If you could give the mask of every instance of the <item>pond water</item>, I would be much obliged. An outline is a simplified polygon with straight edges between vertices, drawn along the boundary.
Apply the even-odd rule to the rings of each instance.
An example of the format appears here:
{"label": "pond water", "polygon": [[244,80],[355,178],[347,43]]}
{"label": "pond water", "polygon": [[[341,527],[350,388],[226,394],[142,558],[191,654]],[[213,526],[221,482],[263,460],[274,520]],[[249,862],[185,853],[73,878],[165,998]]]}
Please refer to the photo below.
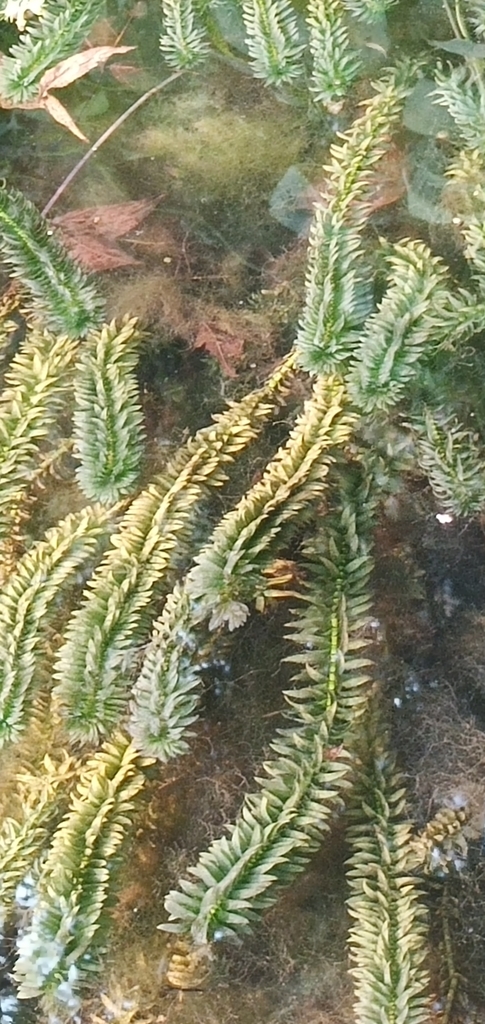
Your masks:
{"label": "pond water", "polygon": [[[326,105],[314,101],[305,80],[276,87],[251,74],[240,4],[223,0],[211,9],[211,52],[205,65],[188,70],[140,106],[86,163],[49,212],[49,225],[93,279],[106,304],[106,319],[137,316],[143,333],[136,373],[146,439],[137,490],[142,492],[186,441],[225,408],[263,383],[294,344],[305,301],[307,252],[314,206],[329,187],[330,148],[361,113],[373,81],[398,61],[421,61],[394,134],[369,186],[363,242],[374,277],[375,301],[382,299],[387,275],[379,240],[421,239],[447,263],[455,292],[474,283],[459,230],[469,195],[449,188],[449,170],[462,142],[449,109],[435,102],[436,69],[464,63],[483,99],[483,4],[421,0],[374,4],[376,14],[366,21],[356,15],[365,2],[343,4],[346,32],[361,66],[345,93]],[[283,537],[265,577],[274,580],[240,629],[197,634],[201,709],[186,755],[145,768],[147,779],[110,899],[100,970],[82,979],[82,1002],[71,1011],[78,1024],[352,1024],[356,1017],[346,941],[349,924],[345,864],[350,854],[343,804],[336,802],[326,839],[244,939],[229,943],[222,928],[193,970],[190,953],[158,927],[167,921],[164,896],[238,815],[246,793],[255,791],[276,732],[289,726],[283,695],[294,677],[287,624],[309,580],[303,548],[335,503],[319,495],[298,513],[297,526]],[[461,846],[435,847],[437,863],[421,876],[429,923],[427,966],[431,976],[426,1021],[475,1022],[485,1013],[485,785],[485,543],[483,511],[463,517],[447,512],[416,459],[413,421],[438,390],[482,452],[485,427],[483,327],[460,349],[448,338],[396,412],[361,419],[333,474],[363,463],[374,452],[381,476],[373,532],[373,607],[362,630],[373,658],[391,746],[407,787],[406,813],[418,832],[443,808],[468,815]],[[56,93],[91,144],[133,103],[174,71],[158,48],[163,19],[158,2],[107,3],[89,36],[91,46],[134,47]],[[311,392],[310,376],[299,371],[269,424],[237,462],[223,488],[213,488],[199,508],[190,538],[171,561],[164,592],[155,588],[140,634],[125,655],[132,677],[141,662],[165,593],[183,576],[215,525],[259,480]],[[0,752],[0,808],[4,819],[23,815],[19,772],[41,773],[44,753],[87,756],[50,711],[49,696],[56,652],[94,566],[93,555],[59,598],[44,633],[33,719],[18,742]],[[0,173],[8,188],[18,188],[42,211],[88,147],[42,110],[0,109]],[[74,458],[68,443],[49,471],[34,475],[6,549],[4,580],[45,531],[86,501],[76,483]],[[6,917],[0,954],[0,1021],[4,1024],[55,1024],[64,1011],[17,998],[13,975],[17,944],[29,929],[36,884],[54,829],[50,823]],[[12,359],[25,340],[27,314],[21,306],[1,348],[4,389]],[[69,394],[41,454],[46,457],[69,439],[73,398]],[[292,7],[305,46],[307,4],[299,0]],[[19,33],[0,21],[1,48],[7,52]],[[181,958],[186,984],[173,985],[173,952]],[[7,872],[0,832],[0,891]],[[328,757],[338,759],[341,744],[334,743]],[[329,19],[341,5],[327,2]],[[460,462],[454,477],[468,479]]]}

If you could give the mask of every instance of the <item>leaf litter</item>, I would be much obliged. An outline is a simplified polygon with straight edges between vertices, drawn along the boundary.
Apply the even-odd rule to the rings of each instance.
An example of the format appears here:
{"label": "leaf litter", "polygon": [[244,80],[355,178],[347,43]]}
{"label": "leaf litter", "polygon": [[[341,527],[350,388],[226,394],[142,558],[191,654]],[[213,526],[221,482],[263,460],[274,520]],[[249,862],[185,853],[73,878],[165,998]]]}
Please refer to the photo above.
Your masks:
{"label": "leaf litter", "polygon": [[89,141],[73,120],[68,112],[57,97],[52,96],[50,90],[64,88],[84,76],[92,70],[104,64],[111,56],[129,52],[135,48],[131,46],[97,46],[86,49],[63,60],[45,73],[40,80],[38,87],[38,95],[32,99],[23,102],[13,101],[0,95],[0,107],[7,109],[25,109],[29,110],[42,109],[49,113],[54,119],[82,141]]}
{"label": "leaf litter", "polygon": [[135,230],[156,207],[162,196],[142,200],[77,209],[52,219],[52,223],[72,257],[76,260],[88,271],[107,271],[123,267],[139,265],[140,261],[116,244],[116,240]]}
{"label": "leaf litter", "polygon": [[217,360],[224,376],[232,378],[237,377],[237,366],[243,357],[244,347],[244,338],[231,333],[216,323],[204,322],[199,327],[195,339],[192,344],[192,349],[203,349]]}

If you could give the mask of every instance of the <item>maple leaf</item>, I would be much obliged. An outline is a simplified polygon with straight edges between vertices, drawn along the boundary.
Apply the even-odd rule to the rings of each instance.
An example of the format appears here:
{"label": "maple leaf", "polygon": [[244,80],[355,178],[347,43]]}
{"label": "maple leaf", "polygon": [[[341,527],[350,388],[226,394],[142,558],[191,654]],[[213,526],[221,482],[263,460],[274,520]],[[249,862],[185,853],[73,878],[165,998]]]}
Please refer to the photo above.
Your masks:
{"label": "maple leaf", "polygon": [[71,211],[52,220],[53,225],[61,235],[62,241],[73,257],[86,269],[92,271],[106,271],[132,265],[136,265],[140,262],[117,245],[114,241],[136,228],[156,206],[162,197],[157,197],[136,201],[92,207]]}
{"label": "maple leaf", "polygon": [[30,110],[43,109],[58,122],[83,141],[88,142],[87,138],[75,123],[68,112],[56,97],[51,96],[50,90],[64,88],[106,62],[112,55],[129,52],[135,48],[131,46],[96,46],[80,52],[65,59],[46,72],[39,81],[37,96],[30,100],[22,102],[12,101],[0,95],[0,107],[7,109],[23,109]]}
{"label": "maple leaf", "polygon": [[204,322],[199,328],[192,344],[193,349],[204,349],[210,354],[217,359],[224,375],[233,378],[237,376],[236,366],[243,356],[245,340],[226,331],[214,323]]}

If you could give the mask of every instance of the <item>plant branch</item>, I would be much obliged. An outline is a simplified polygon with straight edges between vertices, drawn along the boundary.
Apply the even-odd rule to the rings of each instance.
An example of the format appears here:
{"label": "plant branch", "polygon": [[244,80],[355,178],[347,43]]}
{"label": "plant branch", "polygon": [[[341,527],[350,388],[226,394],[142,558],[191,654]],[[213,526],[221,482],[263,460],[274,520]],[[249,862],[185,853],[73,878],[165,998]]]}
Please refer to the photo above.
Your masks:
{"label": "plant branch", "polygon": [[42,215],[46,216],[57,202],[64,192],[88,161],[126,120],[152,97],[181,76],[183,72],[178,70],[162,82],[153,87],[140,97],[104,132],[69,173],[42,210]]}

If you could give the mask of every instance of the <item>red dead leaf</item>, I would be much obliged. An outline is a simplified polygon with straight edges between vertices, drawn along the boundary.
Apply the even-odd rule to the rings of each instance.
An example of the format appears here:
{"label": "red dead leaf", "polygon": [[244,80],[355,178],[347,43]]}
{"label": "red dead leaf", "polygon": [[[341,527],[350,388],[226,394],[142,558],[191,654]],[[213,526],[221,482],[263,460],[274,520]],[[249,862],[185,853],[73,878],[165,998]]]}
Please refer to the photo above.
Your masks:
{"label": "red dead leaf", "polygon": [[53,219],[52,223],[58,229],[64,244],[74,258],[86,269],[92,271],[107,271],[122,267],[137,265],[139,261],[115,244],[114,240],[121,237],[138,226],[160,201],[161,196],[156,198],[75,210]]}
{"label": "red dead leaf", "polygon": [[155,208],[163,196],[116,204],[110,204],[75,210],[54,218],[52,222],[55,227],[61,228],[64,233],[74,234],[78,232],[86,232],[104,236],[110,239],[119,238],[138,227],[142,222]]}
{"label": "red dead leaf", "polygon": [[86,270],[94,272],[99,272],[117,269],[121,267],[138,265],[139,261],[127,253],[115,243],[110,243],[108,239],[98,238],[94,235],[81,235],[63,236],[63,242],[73,258]]}
{"label": "red dead leaf", "polygon": [[222,371],[225,376],[233,378],[237,376],[236,364],[241,360],[244,348],[244,340],[225,331],[210,323],[203,323],[200,327],[192,346],[195,349],[204,349],[218,361]]}

